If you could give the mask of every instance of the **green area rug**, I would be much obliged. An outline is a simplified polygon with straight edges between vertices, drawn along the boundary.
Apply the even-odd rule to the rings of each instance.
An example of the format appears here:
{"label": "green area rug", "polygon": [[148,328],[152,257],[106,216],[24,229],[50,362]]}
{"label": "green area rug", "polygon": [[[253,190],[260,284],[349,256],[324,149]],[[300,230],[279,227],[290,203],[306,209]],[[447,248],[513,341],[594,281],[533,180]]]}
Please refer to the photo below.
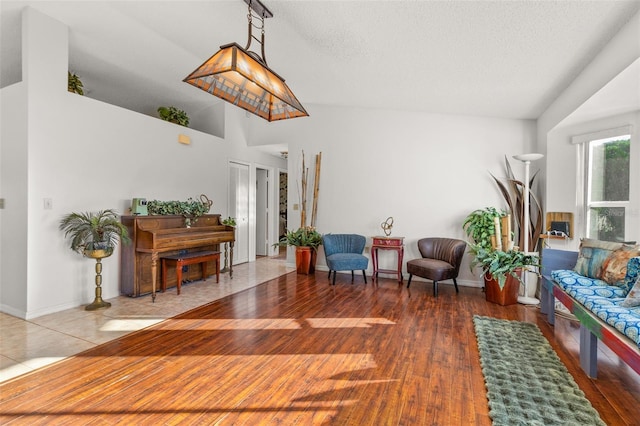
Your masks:
{"label": "green area rug", "polygon": [[489,413],[494,425],[564,425],[605,425],[594,408],[577,385],[553,349],[535,324],[516,321],[503,320],[475,315],[473,319],[480,353],[480,360],[486,384],[489,403]]}

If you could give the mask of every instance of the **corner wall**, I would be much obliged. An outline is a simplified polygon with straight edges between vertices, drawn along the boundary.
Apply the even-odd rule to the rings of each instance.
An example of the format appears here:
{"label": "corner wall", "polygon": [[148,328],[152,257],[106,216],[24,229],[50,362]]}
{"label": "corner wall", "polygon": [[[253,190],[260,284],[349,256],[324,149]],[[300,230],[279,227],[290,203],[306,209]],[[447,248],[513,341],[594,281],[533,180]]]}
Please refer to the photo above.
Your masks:
{"label": "corner wall", "polygon": [[0,197],[5,200],[4,208],[0,210],[0,308],[7,313],[18,315],[27,310],[27,296],[26,281],[28,252],[27,247],[27,188],[28,184],[27,173],[27,120],[26,87],[22,82],[0,89],[0,120],[3,124],[0,128]]}

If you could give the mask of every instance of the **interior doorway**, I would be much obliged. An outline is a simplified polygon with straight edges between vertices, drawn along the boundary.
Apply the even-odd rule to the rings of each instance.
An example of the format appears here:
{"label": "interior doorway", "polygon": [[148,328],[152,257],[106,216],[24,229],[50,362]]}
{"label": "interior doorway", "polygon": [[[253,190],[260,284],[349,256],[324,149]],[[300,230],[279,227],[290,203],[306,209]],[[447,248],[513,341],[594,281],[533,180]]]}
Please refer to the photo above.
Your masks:
{"label": "interior doorway", "polygon": [[279,197],[279,222],[278,239],[282,238],[285,234],[288,228],[287,217],[288,191],[288,173],[285,171],[279,171],[279,187],[278,191]]}
{"label": "interior doorway", "polygon": [[250,195],[249,192],[249,165],[232,161],[229,161],[229,194],[228,207],[230,216],[236,218],[236,240],[234,245],[233,260],[234,265],[249,262],[249,210]]}

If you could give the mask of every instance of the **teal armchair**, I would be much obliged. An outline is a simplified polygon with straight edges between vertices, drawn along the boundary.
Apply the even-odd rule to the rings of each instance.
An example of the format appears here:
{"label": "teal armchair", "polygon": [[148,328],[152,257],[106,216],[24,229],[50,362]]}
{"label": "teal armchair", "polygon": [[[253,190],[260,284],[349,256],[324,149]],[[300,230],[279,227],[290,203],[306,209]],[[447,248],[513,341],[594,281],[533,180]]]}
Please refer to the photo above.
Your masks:
{"label": "teal armchair", "polygon": [[327,234],[323,236],[323,244],[327,265],[329,269],[329,279],[333,271],[333,278],[332,285],[335,285],[336,271],[345,271],[350,270],[352,275],[352,283],[354,279],[354,270],[362,270],[365,284],[367,282],[366,277],[366,270],[368,267],[368,258],[362,254],[366,243],[366,237],[355,234]]}

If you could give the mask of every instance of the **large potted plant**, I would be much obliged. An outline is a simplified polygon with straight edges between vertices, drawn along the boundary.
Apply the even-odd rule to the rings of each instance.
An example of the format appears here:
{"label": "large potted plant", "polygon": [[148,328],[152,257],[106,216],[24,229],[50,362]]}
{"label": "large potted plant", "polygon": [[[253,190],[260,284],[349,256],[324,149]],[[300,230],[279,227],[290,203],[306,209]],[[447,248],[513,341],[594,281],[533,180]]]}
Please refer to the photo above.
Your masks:
{"label": "large potted plant", "polygon": [[111,307],[110,303],[103,300],[101,284],[102,259],[110,256],[118,242],[122,241],[124,245],[131,242],[126,227],[120,222],[119,217],[114,210],[109,209],[97,212],[71,213],[62,218],[59,226],[60,230],[64,232],[64,236],[70,240],[70,248],[88,258],[96,259],[95,300],[84,308],[88,310],[92,310]]}
{"label": "large potted plant", "polygon": [[530,266],[538,266],[539,262],[536,255],[526,254],[513,245],[511,232],[507,230],[506,240],[504,234],[500,235],[500,230],[504,228],[510,229],[510,216],[504,211],[489,206],[472,212],[466,217],[462,227],[470,240],[468,253],[473,257],[470,268],[480,267],[484,281],[486,300],[503,305],[509,305],[517,303],[519,288],[523,268]]}
{"label": "large potted plant", "polygon": [[296,264],[297,272],[301,274],[310,274],[315,272],[315,267],[317,256],[317,249],[322,243],[322,235],[316,231],[314,227],[310,226],[306,226],[293,231],[287,231],[285,235],[273,246],[294,246],[296,251]]}
{"label": "large potted plant", "polygon": [[469,252],[475,257],[471,263],[471,268],[480,267],[484,279],[486,300],[495,303],[502,305],[510,305],[518,303],[518,297],[519,287],[522,282],[521,276],[524,269],[530,266],[539,267],[539,259],[537,255],[527,254],[522,251],[512,249],[507,251],[492,249],[486,249],[477,245],[471,245]]}

